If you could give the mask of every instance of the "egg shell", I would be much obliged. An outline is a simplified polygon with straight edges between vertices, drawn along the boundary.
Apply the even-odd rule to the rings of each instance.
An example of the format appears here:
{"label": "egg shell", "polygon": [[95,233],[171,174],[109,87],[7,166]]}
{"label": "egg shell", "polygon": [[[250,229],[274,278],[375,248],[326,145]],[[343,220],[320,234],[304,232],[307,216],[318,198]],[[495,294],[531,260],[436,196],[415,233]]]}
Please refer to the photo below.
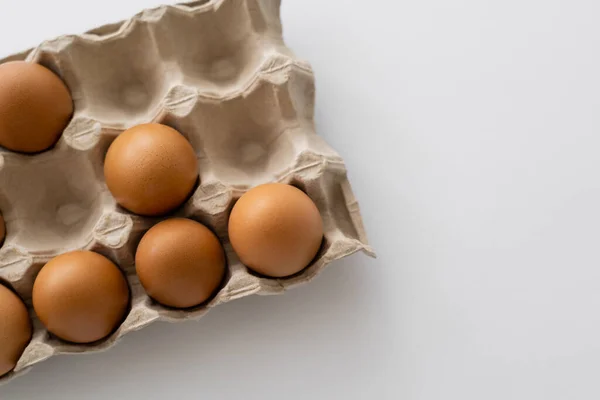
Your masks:
{"label": "egg shell", "polygon": [[40,320],[51,333],[64,340],[76,343],[89,343],[102,339],[111,333],[123,320],[129,306],[129,289],[126,281],[119,268],[106,257],[90,251],[73,251],[58,256],[49,261],[41,270],[36,278],[33,288],[33,303],[34,309]]}
{"label": "egg shell", "polygon": [[31,338],[32,332],[32,328],[27,309],[22,301],[17,295],[4,285],[0,284],[0,377],[14,368],[17,362]]}
{"label": "egg shell", "polygon": [[189,142],[175,129],[162,124],[150,123],[135,126],[120,134],[109,147],[105,160],[104,173],[107,186],[118,203],[133,213],[149,216],[165,214],[181,205],[191,193],[198,179],[198,163],[194,150]]}
{"label": "egg shell", "polygon": [[170,307],[183,308],[195,306],[208,300],[215,292],[223,280],[226,268],[225,253],[217,237],[207,227],[193,220],[181,218],[173,218],[161,222],[151,228],[143,237],[138,246],[135,257],[137,274],[144,288],[150,296],[159,302]]}
{"label": "egg shell", "polygon": [[73,113],[73,102],[68,88],[58,76],[48,69],[38,64],[21,61],[14,61],[0,64],[0,145],[10,150],[26,153],[36,153],[48,149],[56,142],[67,125]]}
{"label": "egg shell", "polygon": [[319,211],[313,201],[303,192],[297,188],[287,184],[273,183],[258,186],[245,193],[236,203],[231,213],[228,226],[231,244],[242,262],[250,269],[264,275],[274,277],[285,277],[299,272],[306,267],[317,254],[323,238],[323,224]]}

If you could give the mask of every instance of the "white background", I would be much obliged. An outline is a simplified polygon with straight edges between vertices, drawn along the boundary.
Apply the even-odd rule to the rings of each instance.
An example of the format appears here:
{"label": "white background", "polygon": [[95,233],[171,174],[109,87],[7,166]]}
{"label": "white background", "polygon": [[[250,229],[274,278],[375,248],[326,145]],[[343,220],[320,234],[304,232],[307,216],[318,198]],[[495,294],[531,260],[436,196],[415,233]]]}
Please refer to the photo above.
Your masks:
{"label": "white background", "polygon": [[[312,283],[277,297],[253,297],[221,306],[200,321],[181,324],[157,324],[126,337],[117,347],[101,355],[56,357],[35,367],[33,371],[0,389],[0,399],[180,399],[600,399],[600,23],[600,3],[596,0],[495,0],[350,1],[285,0],[282,9],[286,42],[316,69],[318,131],[344,156],[378,260],[359,255],[335,263]],[[0,54],[7,55],[63,33],[75,33],[129,16],[158,1],[66,1],[22,2],[1,0],[0,5]]]}

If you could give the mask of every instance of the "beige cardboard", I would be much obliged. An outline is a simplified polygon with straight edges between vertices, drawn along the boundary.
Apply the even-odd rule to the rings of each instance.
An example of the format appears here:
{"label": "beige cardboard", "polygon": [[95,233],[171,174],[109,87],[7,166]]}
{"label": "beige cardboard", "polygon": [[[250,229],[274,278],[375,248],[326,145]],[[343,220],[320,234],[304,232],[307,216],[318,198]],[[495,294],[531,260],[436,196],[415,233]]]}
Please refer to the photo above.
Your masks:
{"label": "beige cardboard", "polygon": [[[360,251],[374,255],[368,241],[342,158],[314,132],[314,77],[310,65],[297,59],[283,43],[278,0],[216,0],[161,7],[144,11],[124,22],[107,25],[84,34],[64,36],[44,42],[36,48],[1,60],[22,59],[42,64],[61,76],[72,92],[76,114],[54,149],[31,157],[0,149],[0,208],[6,221],[8,236],[0,251],[0,278],[10,283],[27,303],[35,326],[33,338],[14,370],[0,380],[5,382],[37,363],[56,354],[93,352],[109,348],[122,336],[158,320],[176,321],[202,317],[213,306],[253,294],[277,294],[312,279],[330,262]],[[115,204],[103,181],[103,157],[112,140],[127,127],[152,121],[168,124],[183,133],[191,142],[199,158],[200,184],[190,200],[175,215],[193,218],[213,228],[226,247],[229,272],[224,286],[210,303],[186,311],[167,309],[148,298],[135,275],[134,251],[143,233],[159,220],[132,215]],[[123,324],[109,338],[90,345],[69,344],[48,334],[31,308],[32,281],[45,263],[54,256],[75,249],[90,249],[108,256],[125,270],[132,292],[132,308]],[[272,181],[291,183],[305,190],[316,203],[324,220],[325,240],[317,259],[302,273],[287,279],[267,279],[251,274],[231,250],[226,231],[228,215],[236,199],[251,186]]]}

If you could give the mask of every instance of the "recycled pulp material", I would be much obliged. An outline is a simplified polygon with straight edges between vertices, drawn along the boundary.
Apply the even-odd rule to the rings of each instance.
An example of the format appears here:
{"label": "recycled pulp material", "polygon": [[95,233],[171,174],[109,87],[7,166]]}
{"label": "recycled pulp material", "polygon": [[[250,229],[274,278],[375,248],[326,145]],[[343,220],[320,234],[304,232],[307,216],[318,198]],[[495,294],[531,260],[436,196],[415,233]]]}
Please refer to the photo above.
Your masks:
{"label": "recycled pulp material", "polygon": [[[55,148],[31,157],[0,149],[0,208],[6,221],[7,237],[0,251],[0,278],[11,285],[28,304],[34,324],[34,336],[13,372],[0,379],[2,383],[55,354],[92,352],[107,349],[126,333],[142,328],[156,320],[176,321],[202,317],[211,307],[252,294],[277,294],[314,278],[328,263],[361,250],[373,256],[342,158],[315,133],[313,117],[314,101],[314,77],[310,66],[293,55],[283,42],[278,0],[211,0],[145,10],[125,22],[107,25],[81,35],[64,36],[44,42],[36,48],[1,60],[23,60],[40,63],[57,73],[67,84],[75,101],[75,114]],[[199,158],[200,182],[192,197],[174,215],[192,218],[209,226],[225,245],[229,270],[221,291],[207,304],[183,311],[162,307],[146,295],[135,273],[134,252],[142,234],[160,219],[135,216],[116,205],[103,180],[103,158],[111,142],[123,129],[149,121],[169,124],[188,138]],[[110,337],[89,345],[70,344],[47,333],[31,308],[32,283],[42,266],[54,256],[74,249],[89,249],[108,256],[126,272],[132,293],[131,310],[122,325]],[[288,279],[269,279],[250,273],[233,252],[226,231],[229,212],[237,199],[252,186],[274,181],[293,184],[304,190],[316,203],[324,220],[325,238],[315,262],[299,274]]]}

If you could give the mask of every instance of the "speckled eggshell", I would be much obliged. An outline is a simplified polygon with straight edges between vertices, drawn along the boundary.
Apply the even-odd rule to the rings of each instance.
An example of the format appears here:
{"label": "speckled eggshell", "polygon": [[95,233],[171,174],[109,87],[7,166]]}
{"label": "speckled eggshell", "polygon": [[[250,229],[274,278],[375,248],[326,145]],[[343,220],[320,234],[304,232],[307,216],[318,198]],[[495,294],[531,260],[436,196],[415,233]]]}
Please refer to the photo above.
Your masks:
{"label": "speckled eggshell", "polygon": [[90,251],[73,251],[58,256],[49,261],[41,270],[36,278],[33,288],[33,303],[34,309],[40,320],[51,333],[64,340],[76,343],[89,343],[102,339],[111,333],[123,320],[129,304],[129,288],[123,275],[117,266],[104,256]]}
{"label": "speckled eggshell", "polygon": [[203,225],[193,220],[181,218],[173,218],[161,222],[151,228],[143,237],[138,246],[135,257],[137,274],[143,286],[149,295],[157,301],[165,305],[176,308],[185,308],[195,306],[208,300],[216,291],[224,278],[226,265],[225,254],[222,246],[215,234]]}
{"label": "speckled eggshell", "polygon": [[69,90],[59,77],[48,69],[38,64],[21,61],[15,61],[0,64],[0,145],[10,150],[25,153],[33,153],[40,152],[49,148],[56,142],[67,125],[73,112],[73,103]]}
{"label": "speckled eggshell", "polygon": [[305,193],[293,186],[279,183],[259,185],[245,193],[236,203],[231,213],[228,225],[230,242],[241,261],[250,269],[264,275],[274,277],[285,277],[299,272],[306,267],[317,254],[323,238],[323,223],[316,205]]}
{"label": "speckled eggshell", "polygon": [[181,205],[191,193],[198,178],[198,165],[195,153],[190,143],[175,129],[162,124],[151,123],[136,126],[125,131],[116,138],[109,148],[105,159],[104,172],[106,183],[111,193],[119,204],[133,213],[149,216],[165,214]]}
{"label": "speckled eggshell", "polygon": [[32,332],[32,327],[26,307],[19,297],[8,288],[0,284],[0,377],[14,368],[17,362],[31,338]]}

